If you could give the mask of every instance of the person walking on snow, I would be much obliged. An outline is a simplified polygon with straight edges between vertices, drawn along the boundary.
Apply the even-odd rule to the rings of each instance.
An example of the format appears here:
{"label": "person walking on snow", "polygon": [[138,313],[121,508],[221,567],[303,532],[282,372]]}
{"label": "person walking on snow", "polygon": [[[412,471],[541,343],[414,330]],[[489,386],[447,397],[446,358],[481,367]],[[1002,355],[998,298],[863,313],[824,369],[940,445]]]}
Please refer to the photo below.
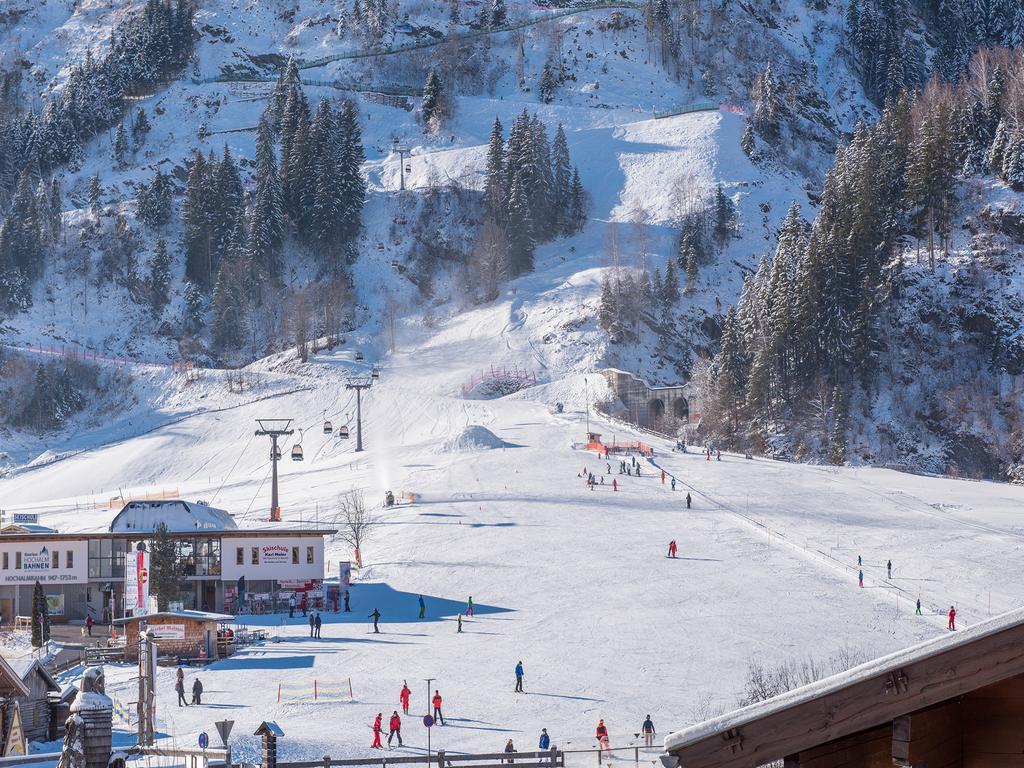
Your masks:
{"label": "person walking on snow", "polygon": [[379,633],[379,619],[381,615],[378,609],[375,608],[373,612],[367,616],[368,618],[372,618],[373,620],[374,633]]}
{"label": "person walking on snow", "polygon": [[470,595],[468,599],[468,603],[466,611],[466,616],[471,618],[474,614],[473,597]]}
{"label": "person walking on snow", "polygon": [[956,611],[954,606],[951,606],[948,615],[948,630],[955,631],[955,623]]}
{"label": "person walking on snow", "polygon": [[388,746],[391,747],[392,742],[392,738],[397,736],[399,748],[403,746],[402,738],[400,733],[401,727],[401,720],[396,710],[392,712],[389,722]]}
{"label": "person walking on snow", "polygon": [[296,601],[294,593],[289,597],[289,618],[293,618],[296,605]]}
{"label": "person walking on snow", "polygon": [[88,636],[92,637],[92,628],[94,624],[93,618],[90,614],[89,616],[87,616],[85,624]]}
{"label": "person walking on snow", "polygon": [[887,563],[887,578],[891,580],[892,576],[892,562],[890,558]]}
{"label": "person walking on snow", "polygon": [[203,691],[203,686],[198,677],[196,677],[192,687],[192,704],[201,705],[201,698]]}
{"label": "person walking on snow", "polygon": [[176,673],[176,679],[175,688],[178,698],[178,707],[188,706],[189,702],[185,699],[184,678],[184,671],[179,667]]}
{"label": "person walking on snow", "polygon": [[617,492],[617,481],[614,477],[612,483],[613,492]]}
{"label": "person walking on snow", "polygon": [[400,693],[400,702],[404,714],[409,715],[409,704],[411,693],[406,681],[403,681],[403,687]]}
{"label": "person walking on snow", "polygon": [[310,637],[313,638],[315,631],[315,618],[314,614],[310,614],[309,619]]}
{"label": "person walking on snow", "polygon": [[718,450],[716,456],[717,461],[721,462],[721,452],[722,451]]}
{"label": "person walking on snow", "polygon": [[916,606],[915,615],[922,615],[921,605],[921,601],[919,597],[916,602]]}
{"label": "person walking on snow", "polygon": [[457,619],[457,633],[461,633],[463,632],[462,625],[463,622],[461,613],[459,613]]}
{"label": "person walking on snow", "polygon": [[599,749],[610,751],[610,743],[607,729],[602,718],[600,719],[595,732],[595,736],[599,745]]}
{"label": "person walking on snow", "polygon": [[864,579],[863,570],[859,571],[858,576],[859,587],[863,589],[864,583]]}
{"label": "person walking on snow", "polygon": [[510,756],[516,752],[513,742],[513,740],[509,737],[504,749],[504,753],[509,756],[502,761],[510,764],[514,764],[514,759]]}
{"label": "person walking on snow", "polygon": [[548,750],[550,747],[550,739],[545,727],[542,729],[538,744],[538,750]]}
{"label": "person walking on snow", "polygon": [[345,590],[344,597],[344,612],[350,612],[350,595],[348,590]]}
{"label": "person walking on snow", "polygon": [[671,490],[674,492],[676,489],[676,480],[673,476],[671,479]]}
{"label": "person walking on snow", "polygon": [[515,692],[523,693],[523,682],[524,670],[522,661],[520,659],[515,668],[515,675],[516,681]]}
{"label": "person walking on snow", "polygon": [[686,505],[687,509],[690,509],[691,507],[692,500],[691,496],[689,492],[687,492],[686,499]]}
{"label": "person walking on snow", "polygon": [[375,719],[372,727],[373,733],[373,742],[370,747],[372,748],[382,749],[381,737],[382,725],[382,713],[378,713]]}
{"label": "person walking on snow", "polygon": [[645,747],[649,748],[653,746],[653,738],[656,732],[650,714],[648,714],[645,720],[642,724],[642,732],[644,736]]}
{"label": "person walking on snow", "polygon": [[671,540],[668,547],[668,556],[671,558],[676,558],[677,550],[677,545],[675,540]]}
{"label": "person walking on snow", "polygon": [[858,561],[858,568],[862,567],[862,556],[860,555],[859,554],[857,559]]}
{"label": "person walking on snow", "polygon": [[435,693],[432,699],[433,713],[434,720],[443,726],[445,725],[441,707],[443,701],[438,689]]}
{"label": "person walking on snow", "polygon": [[307,596],[304,591],[301,598],[301,609],[304,618],[307,614],[308,610],[308,600]]}
{"label": "person walking on snow", "polygon": [[419,614],[418,619],[425,619],[425,603],[424,599],[422,595],[418,596]]}
{"label": "person walking on snow", "polygon": [[314,637],[318,639],[321,637],[321,633],[322,621],[321,615],[318,610],[315,615],[315,621],[314,625],[315,629]]}
{"label": "person walking on snow", "polygon": [[611,474],[611,468],[610,463],[607,463],[606,466],[606,474]]}

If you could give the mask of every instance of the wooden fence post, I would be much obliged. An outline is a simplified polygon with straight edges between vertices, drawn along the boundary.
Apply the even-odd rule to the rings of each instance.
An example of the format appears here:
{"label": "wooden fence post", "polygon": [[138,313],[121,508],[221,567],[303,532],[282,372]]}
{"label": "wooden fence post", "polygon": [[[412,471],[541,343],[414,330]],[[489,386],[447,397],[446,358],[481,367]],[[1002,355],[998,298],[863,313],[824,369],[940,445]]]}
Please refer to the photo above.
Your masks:
{"label": "wooden fence post", "polygon": [[437,750],[437,756],[438,764],[439,768],[445,768],[445,750]]}
{"label": "wooden fence post", "polygon": [[329,755],[325,755],[323,759],[324,768],[330,768],[331,764],[331,758]]}

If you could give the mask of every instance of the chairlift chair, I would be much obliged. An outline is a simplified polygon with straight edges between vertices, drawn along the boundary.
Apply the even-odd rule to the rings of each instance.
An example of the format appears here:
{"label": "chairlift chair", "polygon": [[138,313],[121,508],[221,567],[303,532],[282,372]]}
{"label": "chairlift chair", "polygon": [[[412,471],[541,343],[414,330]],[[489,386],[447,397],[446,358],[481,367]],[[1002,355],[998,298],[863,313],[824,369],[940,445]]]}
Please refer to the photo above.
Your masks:
{"label": "chairlift chair", "polygon": [[291,454],[291,459],[294,461],[303,461],[303,450],[301,444],[297,444],[292,447]]}
{"label": "chairlift chair", "polygon": [[347,425],[342,425],[339,430],[339,439],[348,439],[349,435],[349,430]]}

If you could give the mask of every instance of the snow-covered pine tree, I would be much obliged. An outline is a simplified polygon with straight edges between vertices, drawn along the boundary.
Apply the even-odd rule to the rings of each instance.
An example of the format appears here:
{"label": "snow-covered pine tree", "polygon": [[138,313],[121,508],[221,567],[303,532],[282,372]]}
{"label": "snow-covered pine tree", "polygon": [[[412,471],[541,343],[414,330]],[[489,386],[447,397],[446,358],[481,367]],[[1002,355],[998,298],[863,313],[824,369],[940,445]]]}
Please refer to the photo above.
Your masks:
{"label": "snow-covered pine tree", "polygon": [[998,124],[990,147],[987,154],[987,161],[990,169],[997,175],[1001,175],[1005,160],[1005,154],[1011,138],[1011,131],[1006,121],[1001,119]]}
{"label": "snow-covered pine tree", "polygon": [[102,189],[98,175],[94,175],[90,178],[87,196],[90,213],[94,220],[98,219],[101,213],[101,207]]}
{"label": "snow-covered pine tree", "polygon": [[129,147],[127,135],[123,123],[119,123],[116,131],[113,149],[113,157],[116,164],[119,168],[123,167],[126,158],[129,152]]}
{"label": "snow-covered pine tree", "polygon": [[131,133],[134,147],[137,151],[143,145],[148,134],[151,128],[145,109],[139,108],[136,113],[135,118],[132,124]]}
{"label": "snow-covered pine tree", "polygon": [[158,238],[156,242],[150,262],[149,284],[150,302],[155,317],[158,318],[170,299],[171,275],[171,263],[164,238]]}
{"label": "snow-covered pine tree", "polygon": [[202,292],[197,283],[186,281],[184,294],[185,304],[184,324],[186,332],[195,334],[201,331],[205,323],[205,303]]}
{"label": "snow-covered pine tree", "polygon": [[554,229],[554,234],[569,234],[575,230],[574,224],[570,221],[573,177],[573,171],[566,134],[562,125],[558,123],[551,149],[553,186],[552,191],[552,210]]}
{"label": "snow-covered pine tree", "polygon": [[511,182],[507,212],[507,231],[510,249],[510,268],[513,275],[522,275],[534,270],[534,225],[531,218],[529,199],[523,174],[515,173]]}
{"label": "snow-covered pine tree", "polygon": [[276,161],[273,138],[269,121],[263,118],[258,126],[255,159],[256,186],[249,221],[246,251],[248,266],[249,289],[258,294],[264,280],[276,281],[280,278],[281,268],[280,256],[283,243],[284,217],[284,208],[280,177]]}
{"label": "snow-covered pine tree", "polygon": [[186,264],[185,275],[193,283],[209,286],[212,278],[212,239],[210,213],[212,208],[211,197],[215,193],[211,181],[212,174],[207,161],[200,151],[196,151],[188,173],[185,194],[181,209],[181,215],[183,234],[182,247],[185,253]]}
{"label": "snow-covered pine tree", "polygon": [[504,208],[506,171],[503,126],[496,116],[490,134],[487,156],[485,176],[485,207],[488,217],[499,223],[503,221]]}
{"label": "snow-covered pine tree", "polygon": [[365,203],[367,187],[361,168],[365,155],[362,139],[362,132],[355,103],[350,100],[344,100],[336,116],[337,128],[336,144],[339,148],[339,176],[342,193],[338,233],[345,251],[345,257],[348,262],[354,261],[356,254],[354,243],[362,227],[362,214]]}
{"label": "snow-covered pine tree", "polygon": [[425,128],[429,132],[436,132],[444,121],[444,92],[443,85],[435,69],[431,69],[427,74],[421,104],[421,118]]}
{"label": "snow-covered pine tree", "polygon": [[570,228],[567,234],[573,234],[581,230],[584,226],[586,222],[588,205],[587,195],[582,184],[578,170],[578,168],[574,167],[571,187],[569,221]]}
{"label": "snow-covered pine tree", "polygon": [[662,304],[672,308],[679,301],[681,294],[678,273],[674,260],[669,259],[666,266],[664,280],[662,284],[659,298]]}
{"label": "snow-covered pine tree", "polygon": [[551,103],[554,99],[558,84],[558,79],[549,61],[544,63],[538,84],[538,93],[540,98],[543,103]]}

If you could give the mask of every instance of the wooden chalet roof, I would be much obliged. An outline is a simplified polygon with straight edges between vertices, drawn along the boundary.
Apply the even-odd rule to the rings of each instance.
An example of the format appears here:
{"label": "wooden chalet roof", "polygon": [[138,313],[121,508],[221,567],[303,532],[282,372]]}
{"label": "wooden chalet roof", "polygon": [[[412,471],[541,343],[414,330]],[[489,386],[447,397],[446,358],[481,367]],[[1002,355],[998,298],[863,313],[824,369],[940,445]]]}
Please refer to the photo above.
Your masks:
{"label": "wooden chalet roof", "polygon": [[665,738],[665,750],[679,760],[679,768],[752,768],[849,735],[891,722],[894,718],[965,694],[973,690],[1024,674],[1024,609],[1018,609],[960,631],[949,633],[797,689],[676,732]]}
{"label": "wooden chalet roof", "polygon": [[28,696],[30,692],[18,673],[11,667],[7,660],[0,656],[0,698],[17,697]]}

